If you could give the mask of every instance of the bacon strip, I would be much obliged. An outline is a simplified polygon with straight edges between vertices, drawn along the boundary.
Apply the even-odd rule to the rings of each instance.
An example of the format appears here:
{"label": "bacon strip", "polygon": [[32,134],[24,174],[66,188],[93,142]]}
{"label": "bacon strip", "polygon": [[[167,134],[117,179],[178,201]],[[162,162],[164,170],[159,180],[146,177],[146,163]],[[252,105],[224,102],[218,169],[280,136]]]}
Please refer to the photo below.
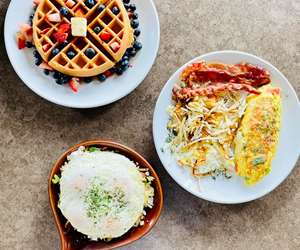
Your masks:
{"label": "bacon strip", "polygon": [[189,65],[182,73],[181,80],[184,82],[190,87],[195,83],[199,83],[212,82],[212,83],[219,82],[229,82],[247,84],[252,86],[257,87],[270,83],[270,74],[266,70],[248,63],[244,63],[233,65],[220,64],[220,63],[207,64],[206,62],[200,62]]}
{"label": "bacon strip", "polygon": [[233,83],[215,83],[217,84],[206,86],[208,87],[201,87],[193,89],[189,88],[180,88],[177,86],[174,87],[173,92],[173,97],[177,100],[183,100],[190,99],[197,96],[210,96],[220,92],[222,92],[226,90],[233,91],[243,90],[253,94],[260,94],[260,91],[250,85],[245,84]]}

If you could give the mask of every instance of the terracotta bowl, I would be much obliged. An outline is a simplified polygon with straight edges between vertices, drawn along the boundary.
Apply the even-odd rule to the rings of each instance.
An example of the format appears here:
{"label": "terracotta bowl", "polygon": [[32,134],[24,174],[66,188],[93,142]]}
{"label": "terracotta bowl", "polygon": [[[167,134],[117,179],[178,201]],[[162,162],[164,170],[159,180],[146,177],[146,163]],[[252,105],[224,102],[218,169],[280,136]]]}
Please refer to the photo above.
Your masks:
{"label": "terracotta bowl", "polygon": [[[88,141],[82,142],[72,147],[61,156],[54,165],[48,180],[48,191],[50,204],[61,241],[61,250],[93,250],[112,249],[129,244],[139,239],[148,233],[156,223],[161,213],[163,202],[163,194],[160,181],[154,169],[140,154],[129,148],[120,144],[108,141],[97,140]],[[70,225],[66,226],[66,220],[57,206],[59,197],[59,185],[54,185],[51,181],[54,175],[60,173],[60,169],[70,153],[77,150],[79,146],[84,146],[88,147],[92,146],[96,146],[102,149],[116,152],[121,154],[138,163],[142,167],[148,168],[151,174],[155,179],[153,182],[153,186],[155,190],[154,203],[154,208],[147,210],[147,214],[145,218],[145,225],[137,227],[130,230],[124,235],[109,242],[97,241],[90,241],[82,234],[74,230]]]}

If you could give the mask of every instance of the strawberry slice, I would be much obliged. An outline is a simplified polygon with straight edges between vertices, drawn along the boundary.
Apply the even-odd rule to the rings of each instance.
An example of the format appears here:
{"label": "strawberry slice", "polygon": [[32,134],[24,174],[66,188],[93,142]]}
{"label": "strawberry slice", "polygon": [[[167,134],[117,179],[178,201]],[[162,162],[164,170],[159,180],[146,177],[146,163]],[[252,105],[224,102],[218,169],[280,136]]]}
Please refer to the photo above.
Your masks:
{"label": "strawberry slice", "polygon": [[54,14],[50,14],[46,15],[46,19],[50,22],[61,22],[61,17],[59,13],[52,13]]}
{"label": "strawberry slice", "polygon": [[113,51],[116,52],[120,49],[120,44],[117,42],[113,42],[113,44],[112,42],[110,46]]}
{"label": "strawberry slice", "polygon": [[47,69],[48,70],[53,71],[53,69],[48,63],[44,62],[42,62],[39,66],[39,68],[43,69]]}
{"label": "strawberry slice", "polygon": [[68,36],[68,33],[65,33],[57,32],[53,34],[54,39],[58,42],[61,43],[67,40]]}
{"label": "strawberry slice", "polygon": [[42,48],[44,52],[47,52],[51,47],[52,46],[48,43],[47,43],[43,45]]}
{"label": "strawberry slice", "polygon": [[129,19],[131,19],[133,15],[133,12],[132,11],[128,11],[128,15]]}
{"label": "strawberry slice", "polygon": [[16,36],[17,40],[18,47],[20,50],[25,48],[26,46],[26,40],[24,36],[21,32],[17,32]]}
{"label": "strawberry slice", "polygon": [[60,33],[69,33],[71,30],[71,25],[68,23],[64,23],[60,25],[59,24],[58,31]]}
{"label": "strawberry slice", "polygon": [[78,17],[83,17],[85,15],[84,11],[80,8],[75,11],[75,16]]}
{"label": "strawberry slice", "polygon": [[72,91],[76,93],[77,92],[78,92],[79,83],[79,79],[77,78],[74,78],[70,79],[68,83]]}
{"label": "strawberry slice", "polygon": [[106,75],[104,76],[108,78],[109,77],[113,75],[113,73],[109,70],[106,71],[102,74]]}
{"label": "strawberry slice", "polygon": [[26,40],[27,41],[31,42],[33,38],[33,31],[32,26],[31,26],[28,24],[25,23],[21,25],[20,28],[21,33],[22,33]]}
{"label": "strawberry slice", "polygon": [[68,0],[66,2],[66,6],[69,8],[71,8],[77,3],[72,0]]}
{"label": "strawberry slice", "polygon": [[50,31],[50,28],[46,28],[44,29],[39,33],[44,34],[48,33],[49,29]]}
{"label": "strawberry slice", "polygon": [[112,36],[109,32],[105,31],[104,31],[102,33],[101,31],[100,38],[100,39],[104,41],[105,42],[109,42],[112,37]]}

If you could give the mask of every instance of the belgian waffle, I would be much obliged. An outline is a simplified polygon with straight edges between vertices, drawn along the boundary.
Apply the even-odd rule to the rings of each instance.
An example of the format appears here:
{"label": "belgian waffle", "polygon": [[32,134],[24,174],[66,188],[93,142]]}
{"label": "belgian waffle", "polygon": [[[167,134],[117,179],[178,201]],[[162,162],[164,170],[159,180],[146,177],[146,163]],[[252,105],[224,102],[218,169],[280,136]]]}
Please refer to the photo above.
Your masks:
{"label": "belgian waffle", "polygon": [[[89,9],[85,4],[83,0],[75,0],[75,5],[70,8],[66,6],[66,0],[43,0],[38,6],[33,19],[33,40],[36,48],[45,62],[46,62],[54,69],[60,72],[71,76],[80,77],[88,77],[100,74],[113,67],[122,57],[127,49],[132,45],[134,38],[128,14],[121,0],[95,0],[95,5]],[[78,10],[80,10],[81,16],[87,19],[87,37],[69,37],[68,42],[64,47],[52,37],[62,23],[70,24],[71,18],[77,16]],[[52,14],[59,13],[61,7],[67,8],[69,12],[67,16],[61,18],[61,22],[57,23],[50,22],[46,17]],[[89,48],[93,48],[97,54],[91,60],[84,53]],[[107,32],[111,34],[109,41],[104,41],[100,38],[101,32]],[[114,42],[118,42],[120,48],[115,52],[111,46]],[[58,54],[53,57],[51,51],[56,48],[60,49]],[[96,26],[101,27],[101,31],[98,35],[93,31]],[[75,52],[75,56],[71,59],[66,55],[70,51]],[[119,13],[115,15],[112,11],[114,7],[118,7]],[[99,5],[105,5],[105,9],[100,12]]]}

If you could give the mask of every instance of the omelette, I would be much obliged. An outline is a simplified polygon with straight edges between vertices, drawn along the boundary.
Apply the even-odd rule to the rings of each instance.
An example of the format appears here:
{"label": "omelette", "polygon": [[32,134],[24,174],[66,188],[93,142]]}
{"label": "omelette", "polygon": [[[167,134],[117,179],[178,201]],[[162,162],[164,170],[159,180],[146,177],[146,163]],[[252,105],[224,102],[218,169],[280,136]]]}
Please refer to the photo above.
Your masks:
{"label": "omelette", "polygon": [[238,175],[244,178],[246,185],[253,185],[259,181],[271,171],[271,166],[272,160],[276,152],[276,148],[278,143],[281,123],[281,104],[280,89],[267,85],[261,88],[260,87],[261,94],[257,95],[252,94],[247,97],[247,106],[234,142],[236,169]]}

